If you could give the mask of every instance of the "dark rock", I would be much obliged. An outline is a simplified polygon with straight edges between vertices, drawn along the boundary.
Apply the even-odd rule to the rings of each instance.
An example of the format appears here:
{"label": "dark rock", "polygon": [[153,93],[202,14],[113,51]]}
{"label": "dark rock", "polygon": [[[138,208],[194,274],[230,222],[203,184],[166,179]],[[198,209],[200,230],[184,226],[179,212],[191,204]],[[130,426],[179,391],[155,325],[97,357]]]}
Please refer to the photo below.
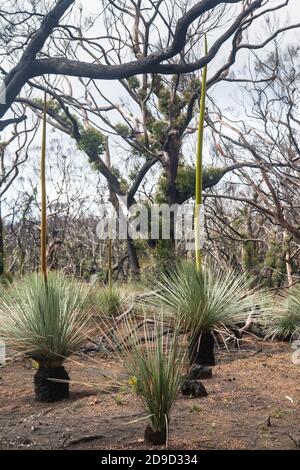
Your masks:
{"label": "dark rock", "polygon": [[191,380],[197,380],[208,379],[212,377],[212,368],[203,366],[201,365],[194,364],[190,370],[188,375],[188,379]]}
{"label": "dark rock", "polygon": [[191,380],[187,379],[184,383],[181,390],[183,395],[192,397],[197,398],[201,397],[205,397],[208,395],[206,390],[204,386],[201,382],[195,380]]}

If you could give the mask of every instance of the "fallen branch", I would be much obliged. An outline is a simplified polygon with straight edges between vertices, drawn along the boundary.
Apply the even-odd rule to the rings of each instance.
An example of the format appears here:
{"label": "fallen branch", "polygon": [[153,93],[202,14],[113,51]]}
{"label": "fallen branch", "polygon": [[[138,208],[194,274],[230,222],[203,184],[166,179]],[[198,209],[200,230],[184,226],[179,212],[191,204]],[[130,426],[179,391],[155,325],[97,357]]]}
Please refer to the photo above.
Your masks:
{"label": "fallen branch", "polygon": [[297,441],[297,440],[293,438],[289,433],[288,436],[290,438],[297,448],[300,448],[300,440]]}

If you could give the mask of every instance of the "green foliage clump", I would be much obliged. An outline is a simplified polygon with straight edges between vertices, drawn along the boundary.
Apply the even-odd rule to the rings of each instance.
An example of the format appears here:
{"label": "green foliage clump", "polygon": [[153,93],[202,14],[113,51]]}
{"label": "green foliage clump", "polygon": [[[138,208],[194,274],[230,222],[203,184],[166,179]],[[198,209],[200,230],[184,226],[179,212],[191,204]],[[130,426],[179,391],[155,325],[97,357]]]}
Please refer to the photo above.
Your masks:
{"label": "green foliage clump", "polygon": [[170,240],[156,240],[155,247],[148,250],[147,257],[147,263],[143,266],[142,271],[142,275],[148,282],[153,279],[153,281],[157,280],[162,274],[169,272],[176,263],[176,259],[173,248],[171,247]]}
{"label": "green foliage clump", "polygon": [[[49,114],[53,113],[59,117],[62,122],[63,120],[65,124],[72,127],[72,124],[70,120],[64,111],[64,110],[59,102],[59,101],[52,99],[46,101],[46,103]],[[38,105],[44,106],[44,99],[40,99],[38,98],[34,100]],[[72,115],[72,119],[73,119],[77,122],[79,121],[78,120],[76,116]]]}
{"label": "green foliage clump", "polygon": [[120,315],[125,309],[125,305],[129,305],[128,304],[130,297],[129,293],[124,287],[115,286],[110,289],[107,287],[99,287],[95,286],[95,287],[89,289],[85,305],[87,309],[99,314],[102,315],[108,316],[108,317]]}
{"label": "green foliage clump", "polygon": [[151,124],[148,125],[148,128],[152,135],[154,139],[158,140],[162,145],[166,139],[168,125],[166,121],[162,120],[152,120]]}
{"label": "green foliage clump", "polygon": [[[255,242],[252,241],[248,241],[244,243],[242,250],[242,267],[246,270],[250,271],[258,267],[260,262],[257,251],[256,247]],[[247,239],[249,235],[245,232],[241,232],[240,234],[242,238]]]}
{"label": "green foliage clump", "polygon": [[[182,203],[195,196],[195,169],[193,166],[186,164],[181,164],[178,168],[178,172],[176,180],[176,187],[179,192],[180,196],[180,202]],[[210,166],[203,167],[203,188],[204,190],[213,186],[218,183],[224,174],[223,168],[219,168]],[[167,198],[167,193],[168,183],[166,175],[162,174],[158,181],[156,196],[156,202],[161,203],[166,202]]]}
{"label": "green foliage clump", "polygon": [[119,123],[115,125],[115,130],[119,136],[127,138],[131,133],[131,129],[127,126],[121,123]]}
{"label": "green foliage clump", "polygon": [[[59,115],[61,114],[62,109],[60,104],[57,100],[49,99],[51,100],[47,100],[46,105],[47,103],[47,110],[50,111],[51,111]],[[40,99],[39,98],[35,99],[35,101],[36,103],[41,105],[44,106],[44,99]]]}
{"label": "green foliage clump", "polygon": [[129,185],[126,179],[122,176],[121,172],[118,168],[114,167],[112,169],[111,167],[111,172],[118,180],[120,184],[120,188],[123,193],[125,193],[128,191],[129,187]]}
{"label": "green foliage clump", "polygon": [[97,156],[103,154],[105,147],[105,138],[103,134],[97,130],[91,127],[81,129],[80,134],[81,135],[80,140],[78,144],[78,148],[83,151],[90,156]]}
{"label": "green foliage clump", "polygon": [[210,166],[207,166],[203,168],[203,189],[206,189],[212,187],[218,183],[224,175],[224,172],[223,168]]}
{"label": "green foliage clump", "polygon": [[140,83],[138,78],[135,76],[131,77],[130,76],[127,80],[127,82],[130,88],[134,90],[138,89],[140,87]]}

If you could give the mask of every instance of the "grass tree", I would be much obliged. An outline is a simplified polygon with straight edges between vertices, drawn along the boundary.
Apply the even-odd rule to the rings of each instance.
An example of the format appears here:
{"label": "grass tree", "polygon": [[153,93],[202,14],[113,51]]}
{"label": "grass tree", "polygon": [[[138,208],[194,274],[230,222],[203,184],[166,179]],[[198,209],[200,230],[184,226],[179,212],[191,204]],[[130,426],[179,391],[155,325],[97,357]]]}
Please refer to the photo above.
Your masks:
{"label": "grass tree", "polygon": [[193,263],[184,263],[177,266],[175,270],[163,275],[156,283],[155,289],[146,302],[155,308],[163,308],[168,315],[176,321],[179,319],[189,333],[189,356],[190,364],[215,365],[213,330],[219,327],[230,327],[246,320],[248,316],[258,309],[262,302],[262,298],[258,291],[251,286],[251,279],[246,276],[235,271],[218,269],[212,266],[206,266],[199,271]]}
{"label": "grass tree", "polygon": [[[197,146],[195,180],[195,264],[181,264],[172,272],[163,276],[156,286],[156,291],[153,297],[152,303],[165,308],[175,317],[179,317],[190,332],[189,339],[189,357],[191,365],[195,364],[208,365],[215,365],[214,342],[213,330],[220,325],[231,325],[242,319],[252,311],[255,304],[254,292],[250,290],[250,280],[236,272],[224,271],[202,266],[200,212],[202,208],[203,170],[203,151],[207,73],[207,67],[203,68]],[[206,56],[208,51],[206,34],[204,36]]]}
{"label": "grass tree", "polygon": [[39,274],[25,278],[6,292],[3,292],[0,307],[0,334],[12,349],[34,359],[39,366],[34,378],[36,398],[40,401],[55,401],[69,396],[69,377],[63,365],[64,359],[81,346],[86,337],[83,333],[89,319],[88,310],[84,309],[86,294],[82,287],[60,274],[47,272],[47,246],[46,179],[46,144],[47,130],[46,126],[47,102],[45,93],[44,102],[40,172],[41,190],[41,242],[40,246],[41,270]]}
{"label": "grass tree", "polygon": [[145,430],[144,436],[145,442],[151,445],[163,445],[167,443],[171,416],[176,399],[180,391],[184,378],[186,349],[183,345],[182,338],[179,334],[180,329],[177,322],[172,330],[167,329],[167,334],[164,320],[160,316],[153,322],[149,324],[145,318],[142,329],[138,329],[134,317],[128,316],[121,322],[116,324],[114,342],[118,337],[118,343],[112,343],[111,338],[107,336],[108,340],[112,345],[119,360],[123,363],[127,376],[127,383],[131,389],[140,399],[149,423]]}
{"label": "grass tree", "polygon": [[26,356],[37,362],[38,369],[34,377],[36,400],[50,402],[69,397],[69,376],[63,365],[65,359],[80,348],[84,342],[89,329],[89,310],[83,309],[86,294],[83,286],[59,273],[49,273],[46,285],[43,277],[38,274],[28,276],[8,289],[2,292],[0,306],[0,335],[8,346],[13,350]]}
{"label": "grass tree", "polygon": [[272,314],[268,316],[266,324],[266,337],[272,339],[276,338],[287,341],[291,341],[296,339],[300,339],[300,286],[295,285],[281,295],[277,300],[277,304],[272,310]]}
{"label": "grass tree", "polygon": [[[205,111],[207,80],[207,65],[203,69],[200,102],[200,109],[197,139],[196,167],[195,184],[195,219],[194,223],[195,229],[195,258],[196,268],[198,275],[196,276],[200,279],[202,275],[202,262],[201,239],[201,214],[200,212],[202,208],[203,172],[203,156],[204,134]],[[190,349],[189,353],[191,362],[201,362],[207,365],[215,365],[214,350],[214,338],[211,331],[202,331],[200,336],[195,330],[192,334],[190,342]],[[206,33],[204,36],[204,41],[205,55],[207,55],[208,49]]]}
{"label": "grass tree", "polygon": [[95,286],[88,288],[87,295],[85,303],[87,308],[95,312],[108,317],[115,317],[123,313],[126,309],[126,308],[131,306],[132,296],[131,292],[127,289],[121,286],[115,285],[110,286]]}

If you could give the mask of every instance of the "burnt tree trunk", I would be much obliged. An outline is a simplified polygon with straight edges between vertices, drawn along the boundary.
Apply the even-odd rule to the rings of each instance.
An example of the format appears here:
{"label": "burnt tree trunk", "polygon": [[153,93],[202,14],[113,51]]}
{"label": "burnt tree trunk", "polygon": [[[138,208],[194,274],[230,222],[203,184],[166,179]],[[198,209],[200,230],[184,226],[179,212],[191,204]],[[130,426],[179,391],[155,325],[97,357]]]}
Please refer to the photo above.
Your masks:
{"label": "burnt tree trunk", "polygon": [[132,238],[128,235],[127,236],[127,249],[131,267],[132,275],[133,278],[138,278],[140,273],[140,266],[138,258],[137,253],[136,247]]}
{"label": "burnt tree trunk", "polygon": [[[127,250],[131,269],[132,277],[134,278],[138,278],[140,273],[140,266],[136,248],[134,241],[130,236],[127,231]],[[110,200],[117,214],[119,213],[119,200],[116,194],[110,186]],[[130,203],[134,204],[136,202],[133,200],[131,201],[127,201],[127,209],[130,209]],[[119,214],[123,219],[124,217],[123,223],[127,224],[126,216],[123,214]],[[124,197],[123,192],[118,195]],[[120,219],[119,222],[120,224]]]}
{"label": "burnt tree trunk", "polygon": [[153,445],[165,445],[167,436],[166,427],[162,430],[158,431],[154,431],[150,425],[149,424],[145,430],[144,437],[145,443]]}
{"label": "burnt tree trunk", "polygon": [[[69,382],[70,378],[67,372],[63,366],[52,367],[40,366],[37,371],[34,377],[34,381],[35,391],[36,400],[40,402],[55,402],[69,397]],[[57,382],[53,380],[60,380]]]}
{"label": "burnt tree trunk", "polygon": [[[165,147],[165,154],[167,158],[166,165],[167,187],[167,202],[170,208],[171,207],[176,204],[180,204],[180,194],[177,188],[176,180],[178,172],[178,168],[180,155],[181,144],[179,132],[175,130],[169,134],[167,143]],[[176,229],[174,212],[170,212],[170,249],[175,252],[175,233]]]}

